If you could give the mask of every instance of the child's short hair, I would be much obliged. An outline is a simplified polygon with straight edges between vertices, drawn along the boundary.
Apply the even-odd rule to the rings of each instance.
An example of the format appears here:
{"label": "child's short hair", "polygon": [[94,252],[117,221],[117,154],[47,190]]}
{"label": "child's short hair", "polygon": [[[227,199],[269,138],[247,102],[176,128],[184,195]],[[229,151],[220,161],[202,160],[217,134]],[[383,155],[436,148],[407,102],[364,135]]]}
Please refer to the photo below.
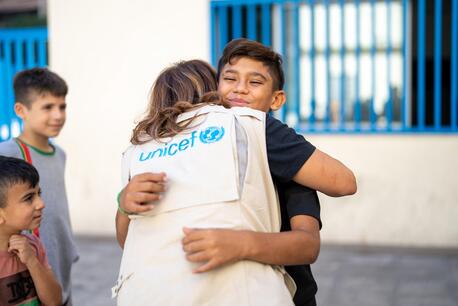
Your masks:
{"label": "child's short hair", "polygon": [[8,190],[16,184],[27,183],[33,188],[36,187],[39,182],[39,175],[37,171],[34,166],[21,159],[10,157],[0,156],[0,208],[6,207],[7,202],[7,198]]}
{"label": "child's short hair", "polygon": [[45,68],[33,68],[18,72],[14,78],[14,84],[13,84],[15,96],[15,100],[29,107],[34,99],[34,95],[50,94],[57,97],[64,97],[67,95],[68,89],[66,82],[57,74]]}
{"label": "child's short hair", "polygon": [[235,59],[245,57],[261,62],[270,69],[269,71],[273,79],[273,90],[282,90],[284,85],[284,73],[282,67],[282,56],[268,47],[256,41],[255,41],[242,38],[233,40],[226,45],[223,51],[223,53],[218,63],[217,77],[218,81],[222,70],[225,65]]}

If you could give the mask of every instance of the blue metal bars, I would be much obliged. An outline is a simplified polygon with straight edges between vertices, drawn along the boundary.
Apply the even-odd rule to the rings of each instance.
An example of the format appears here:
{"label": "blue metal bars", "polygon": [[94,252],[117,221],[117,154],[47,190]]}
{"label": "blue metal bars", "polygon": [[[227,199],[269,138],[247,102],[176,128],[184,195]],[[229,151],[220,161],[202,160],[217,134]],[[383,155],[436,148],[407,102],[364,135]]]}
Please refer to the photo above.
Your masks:
{"label": "blue metal bars", "polygon": [[434,28],[435,32],[434,51],[434,130],[440,130],[441,126],[442,104],[442,89],[441,91],[442,81],[441,71],[442,65],[442,5],[442,0],[435,0],[435,16],[434,20],[435,24]]}
{"label": "blue metal bars", "polygon": [[458,40],[458,0],[452,0],[451,21],[452,19],[451,26],[451,81],[450,85],[451,91],[450,97],[451,111],[450,113],[451,129],[455,131],[458,129],[457,121],[458,113],[457,105],[458,103]]}
{"label": "blue metal bars", "polygon": [[15,73],[21,70],[38,66],[46,66],[48,61],[47,56],[47,28],[32,28],[30,29],[0,29],[0,141],[15,136],[19,133],[19,122],[13,111],[14,99],[13,87],[12,84]]}
{"label": "blue metal bars", "polygon": [[[216,63],[226,43],[234,38],[245,37],[259,41],[283,53],[288,105],[284,109],[281,117],[306,132],[331,132],[382,133],[405,132],[458,133],[458,0],[413,1],[406,0],[215,0],[210,2],[211,18],[212,62]],[[428,10],[434,14],[425,14]],[[448,70],[450,75],[444,76]]]}
{"label": "blue metal bars", "polygon": [[418,49],[417,60],[417,97],[418,101],[417,106],[417,120],[418,128],[421,132],[425,127],[425,40],[426,34],[425,30],[426,14],[426,7],[425,0],[418,0],[418,10],[417,14],[418,18],[418,44],[417,51]]}

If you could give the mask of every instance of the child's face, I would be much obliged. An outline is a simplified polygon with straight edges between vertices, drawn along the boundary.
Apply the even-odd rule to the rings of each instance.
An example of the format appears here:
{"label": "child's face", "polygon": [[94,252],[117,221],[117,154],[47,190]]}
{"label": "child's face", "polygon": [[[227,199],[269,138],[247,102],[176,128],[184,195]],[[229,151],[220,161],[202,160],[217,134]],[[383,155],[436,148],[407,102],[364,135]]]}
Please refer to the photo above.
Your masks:
{"label": "child's face", "polygon": [[16,111],[18,115],[24,122],[24,127],[34,133],[48,138],[57,136],[63,127],[66,119],[66,106],[65,97],[57,97],[50,94],[45,94],[41,95],[37,95],[32,102],[29,108],[22,104],[18,103],[16,105]]}
{"label": "child's face", "polygon": [[20,183],[9,188],[7,195],[7,202],[5,207],[1,208],[4,228],[8,229],[12,233],[19,232],[23,230],[32,230],[40,226],[42,215],[42,211],[45,206],[40,196],[40,190],[39,185],[33,188],[27,183]]}
{"label": "child's face", "polygon": [[[219,80],[218,91],[233,106],[237,106],[248,107],[266,112],[271,109],[276,110],[284,103],[284,94],[282,90],[273,91],[273,79],[268,68],[262,62],[244,57],[232,59],[232,63],[227,63],[222,69]],[[283,100],[279,105],[279,98]]]}

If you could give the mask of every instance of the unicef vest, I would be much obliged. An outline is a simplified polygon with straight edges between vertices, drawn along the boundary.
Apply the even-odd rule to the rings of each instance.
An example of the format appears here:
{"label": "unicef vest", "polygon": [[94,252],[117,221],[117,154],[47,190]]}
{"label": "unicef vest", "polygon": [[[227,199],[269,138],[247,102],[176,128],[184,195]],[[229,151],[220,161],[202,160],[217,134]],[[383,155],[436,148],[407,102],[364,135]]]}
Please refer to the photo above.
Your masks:
{"label": "unicef vest", "polygon": [[[119,305],[242,305],[276,306],[293,305],[292,296],[285,283],[293,287],[288,276],[281,267],[267,265],[252,261],[241,261],[201,274],[191,273],[198,265],[188,262],[182,249],[183,227],[242,229],[264,232],[280,232],[280,216],[278,203],[268,166],[265,139],[265,113],[245,108],[226,109],[220,106],[206,106],[197,110],[180,115],[178,122],[199,115],[190,130],[160,142],[152,140],[142,145],[132,146],[125,152],[122,163],[123,183],[127,184],[129,178],[144,172],[167,172],[168,190],[150,212],[132,216],[125,244],[118,281],[113,290],[113,296],[117,296]],[[242,142],[246,147],[246,151],[240,148]]]}

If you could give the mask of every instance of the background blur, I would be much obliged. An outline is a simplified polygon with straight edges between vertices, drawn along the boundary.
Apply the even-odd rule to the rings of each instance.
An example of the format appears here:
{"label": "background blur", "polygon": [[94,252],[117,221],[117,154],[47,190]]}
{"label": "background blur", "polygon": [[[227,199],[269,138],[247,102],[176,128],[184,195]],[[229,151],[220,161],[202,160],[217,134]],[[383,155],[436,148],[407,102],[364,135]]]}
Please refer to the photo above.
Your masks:
{"label": "background blur", "polygon": [[158,73],[169,64],[182,60],[197,58],[215,63],[225,44],[231,39],[243,36],[261,41],[283,54],[287,76],[288,105],[277,116],[288,122],[319,148],[341,160],[356,173],[359,188],[356,196],[334,199],[321,195],[323,227],[321,234],[324,243],[371,245],[458,248],[458,112],[457,108],[458,68],[458,4],[456,0],[431,1],[383,0],[236,1],[180,0],[159,1],[83,0],[14,1],[0,1],[0,135],[3,140],[19,134],[20,123],[12,112],[11,78],[17,70],[37,65],[48,65],[68,82],[70,89],[68,97],[68,120],[62,133],[55,141],[67,151],[67,188],[74,231],[78,234],[113,236],[117,194],[122,188],[120,181],[120,157],[129,142],[131,130],[146,108],[149,90]]}

